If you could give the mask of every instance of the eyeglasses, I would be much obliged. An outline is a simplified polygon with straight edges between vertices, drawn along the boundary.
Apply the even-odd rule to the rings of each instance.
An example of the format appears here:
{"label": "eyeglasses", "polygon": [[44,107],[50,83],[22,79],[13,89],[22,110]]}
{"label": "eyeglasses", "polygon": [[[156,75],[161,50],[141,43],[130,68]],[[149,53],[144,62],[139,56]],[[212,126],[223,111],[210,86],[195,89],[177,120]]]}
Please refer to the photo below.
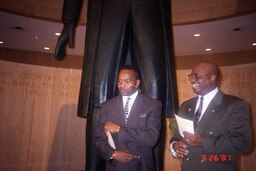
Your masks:
{"label": "eyeglasses", "polygon": [[198,79],[196,80],[203,78],[205,76],[210,75],[214,75],[212,74],[202,74],[196,73],[192,73],[188,75],[189,82],[190,81],[193,79]]}

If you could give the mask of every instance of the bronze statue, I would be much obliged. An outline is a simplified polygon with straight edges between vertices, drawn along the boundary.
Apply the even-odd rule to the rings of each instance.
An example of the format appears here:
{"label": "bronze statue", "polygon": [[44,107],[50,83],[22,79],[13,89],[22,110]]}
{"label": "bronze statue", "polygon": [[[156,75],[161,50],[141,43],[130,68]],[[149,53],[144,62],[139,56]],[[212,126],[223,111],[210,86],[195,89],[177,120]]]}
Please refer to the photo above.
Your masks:
{"label": "bronze statue", "polygon": [[[118,71],[120,67],[126,64],[131,64],[137,66],[140,70],[142,83],[141,90],[146,94],[161,101],[163,106],[163,116],[168,117],[172,116],[177,109],[178,104],[176,88],[175,66],[174,62],[173,51],[171,47],[172,42],[170,23],[170,0],[88,0],[88,4],[86,34],[85,50],[78,106],[78,116],[87,118],[86,144],[86,170],[102,170],[104,164],[94,149],[92,141],[101,103],[117,95],[118,91],[116,85]],[[73,41],[75,29],[79,18],[82,0],[64,0],[63,14],[62,19],[64,26],[61,35],[58,40],[55,51],[55,58],[59,60],[63,59],[66,46],[73,47]],[[163,153],[165,137],[165,120],[162,121],[162,136],[155,151],[157,170],[161,170],[163,166]]]}

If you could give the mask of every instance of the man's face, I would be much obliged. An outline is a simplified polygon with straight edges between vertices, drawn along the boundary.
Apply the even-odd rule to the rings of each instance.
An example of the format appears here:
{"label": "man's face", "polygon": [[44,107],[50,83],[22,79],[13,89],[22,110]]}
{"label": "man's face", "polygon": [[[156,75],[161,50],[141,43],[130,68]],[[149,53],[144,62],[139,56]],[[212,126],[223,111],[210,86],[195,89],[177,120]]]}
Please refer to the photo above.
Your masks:
{"label": "man's face", "polygon": [[120,71],[118,77],[118,83],[117,83],[119,91],[120,92],[122,96],[129,96],[133,94],[137,89],[140,83],[140,80],[137,80],[136,77],[135,72],[132,70],[124,69]]}
{"label": "man's face", "polygon": [[188,76],[192,86],[193,91],[197,94],[202,96],[208,93],[214,89],[216,88],[216,75],[213,75],[211,71],[211,66],[209,65],[203,64],[199,64],[192,69],[192,73]]}

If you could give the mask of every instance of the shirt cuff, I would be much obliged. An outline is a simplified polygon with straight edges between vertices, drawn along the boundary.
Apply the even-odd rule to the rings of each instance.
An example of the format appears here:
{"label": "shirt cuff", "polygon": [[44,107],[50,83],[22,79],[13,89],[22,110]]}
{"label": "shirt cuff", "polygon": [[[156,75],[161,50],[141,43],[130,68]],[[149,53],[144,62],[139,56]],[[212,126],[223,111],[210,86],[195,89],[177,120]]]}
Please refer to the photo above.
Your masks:
{"label": "shirt cuff", "polygon": [[172,156],[176,158],[177,156],[177,154],[173,148],[173,144],[177,141],[175,141],[171,143],[170,146]]}
{"label": "shirt cuff", "polygon": [[113,160],[116,155],[116,151],[115,150],[110,158],[110,160]]}

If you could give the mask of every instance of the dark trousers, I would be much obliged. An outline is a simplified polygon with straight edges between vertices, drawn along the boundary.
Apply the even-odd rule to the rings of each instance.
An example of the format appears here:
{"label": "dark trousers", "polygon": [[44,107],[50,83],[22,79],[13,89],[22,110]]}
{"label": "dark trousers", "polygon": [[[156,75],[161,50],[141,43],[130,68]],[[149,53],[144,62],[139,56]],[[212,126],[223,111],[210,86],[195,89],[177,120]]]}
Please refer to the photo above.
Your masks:
{"label": "dark trousers", "polygon": [[161,16],[159,0],[105,0],[104,2],[97,49],[96,60],[94,88],[94,105],[99,106],[104,101],[112,97],[116,92],[116,80],[119,67],[125,63],[127,55],[130,51],[132,63],[138,66],[141,72],[141,76],[143,87],[145,93],[156,99],[162,99],[164,85],[165,79],[164,39]]}

